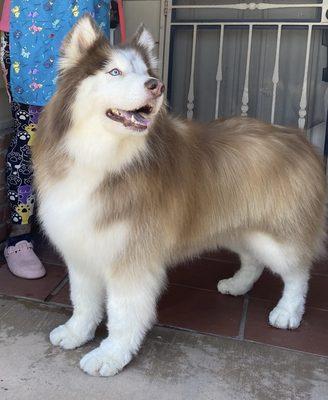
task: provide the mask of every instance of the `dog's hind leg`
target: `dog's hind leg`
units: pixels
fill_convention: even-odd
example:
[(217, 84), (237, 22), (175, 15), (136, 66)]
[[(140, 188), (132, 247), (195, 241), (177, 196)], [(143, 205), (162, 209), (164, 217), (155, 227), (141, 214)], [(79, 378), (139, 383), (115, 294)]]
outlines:
[(80, 367), (86, 372), (91, 375), (112, 376), (121, 370), (125, 365), (129, 363), (133, 355), (136, 354), (148, 329), (152, 326), (156, 316), (156, 302), (165, 278), (164, 268), (155, 265), (149, 267), (133, 266), (122, 268), (114, 273), (108, 280), (107, 294), (108, 298), (107, 310), (108, 314), (108, 329), (109, 333), (107, 338), (103, 340), (99, 347), (90, 352), (83, 357), (80, 362)]
[(304, 270), (280, 272), (282, 278), (284, 283), (284, 287), (283, 294), (276, 307), (270, 312), (269, 319), (270, 324), (275, 327), (285, 329), (294, 329), (299, 326), (304, 313), (305, 301), (308, 288), (309, 273), (308, 269)]
[(259, 260), (274, 272), (280, 275), (284, 283), (284, 288), (282, 296), (277, 305), (271, 312), (269, 316), (269, 321), (272, 326), (284, 329), (296, 329), (300, 324), (304, 311), (306, 295), (307, 295), (310, 266), (309, 257), (303, 256), (293, 243), (280, 243), (268, 235), (259, 233), (251, 235), (249, 243), (253, 250)]
[(66, 323), (55, 328), (50, 334), (50, 340), (53, 345), (59, 346), (65, 349), (72, 349), (80, 346), (93, 338), (97, 326), (101, 321), (103, 314), (103, 307), (105, 300), (104, 286), (99, 277), (95, 274), (91, 275), (85, 270), (81, 271), (70, 268), (69, 272), (71, 296), (71, 300), (73, 305), (73, 315)]
[(234, 275), (234, 276), (228, 279), (224, 279), (219, 281), (217, 287), (219, 292), (223, 294), (238, 295), (242, 295), (249, 291), (261, 275), (264, 267), (253, 257), (244, 251), (239, 253), (241, 264), (240, 268)]

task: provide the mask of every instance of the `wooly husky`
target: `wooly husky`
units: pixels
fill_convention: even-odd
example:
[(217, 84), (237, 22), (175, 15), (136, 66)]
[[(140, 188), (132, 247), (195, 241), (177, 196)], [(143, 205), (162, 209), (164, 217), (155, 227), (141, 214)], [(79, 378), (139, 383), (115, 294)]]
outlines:
[(155, 73), (156, 61), (153, 56), (154, 41), (149, 32), (141, 26), (129, 44), (112, 48), (90, 17), (85, 16), (74, 27), (63, 43), (57, 92), (43, 112), (34, 149), (35, 180), (39, 201), (39, 216), (45, 231), (64, 258), (69, 270), (73, 315), (66, 323), (53, 330), (50, 335), (51, 344), (72, 350), (92, 339), (97, 326), (103, 318), (103, 308), (107, 309), (109, 334), (100, 346), (83, 357), (80, 363), (81, 369), (92, 375), (111, 376), (121, 370), (138, 350), (147, 331), (155, 320), (157, 299), (165, 282), (167, 267), (204, 251), (223, 247), (239, 253), (242, 268), (231, 278), (218, 282), (219, 293), (241, 295), (249, 291), (266, 266), (284, 280), (284, 291), (279, 302), (269, 315), (270, 324), (279, 328), (297, 328), (302, 318), (311, 264), (322, 250), (325, 230), (325, 180), (320, 159), (302, 134), (295, 130), (269, 125), (250, 118), (234, 118), (205, 125), (174, 118), (167, 114), (163, 101), (164, 86)]

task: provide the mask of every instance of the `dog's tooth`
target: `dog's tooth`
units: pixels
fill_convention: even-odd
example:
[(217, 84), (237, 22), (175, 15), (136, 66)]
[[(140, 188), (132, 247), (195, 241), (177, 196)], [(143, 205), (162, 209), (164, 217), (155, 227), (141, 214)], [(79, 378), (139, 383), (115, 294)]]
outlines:
[(132, 113), (131, 121), (134, 123), (136, 123), (137, 122), (133, 114)]

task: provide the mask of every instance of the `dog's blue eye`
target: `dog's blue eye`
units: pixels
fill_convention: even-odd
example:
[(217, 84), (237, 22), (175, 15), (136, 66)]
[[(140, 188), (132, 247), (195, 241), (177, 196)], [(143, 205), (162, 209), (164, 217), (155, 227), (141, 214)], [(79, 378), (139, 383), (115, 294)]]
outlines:
[(122, 75), (122, 73), (119, 69), (115, 68), (110, 71), (109, 72), (110, 75), (115, 76)]

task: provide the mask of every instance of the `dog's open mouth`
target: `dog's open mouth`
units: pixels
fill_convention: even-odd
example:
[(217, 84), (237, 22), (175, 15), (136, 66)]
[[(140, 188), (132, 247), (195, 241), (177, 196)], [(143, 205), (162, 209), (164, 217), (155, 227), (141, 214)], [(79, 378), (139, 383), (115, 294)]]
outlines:
[(129, 111), (118, 109), (111, 109), (107, 110), (106, 115), (111, 119), (115, 121), (123, 124), (124, 126), (137, 131), (142, 131), (146, 130), (149, 126), (151, 122), (150, 115), (153, 111), (153, 107), (148, 104), (136, 110)]

